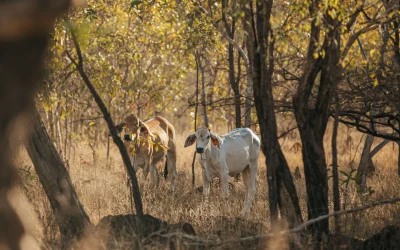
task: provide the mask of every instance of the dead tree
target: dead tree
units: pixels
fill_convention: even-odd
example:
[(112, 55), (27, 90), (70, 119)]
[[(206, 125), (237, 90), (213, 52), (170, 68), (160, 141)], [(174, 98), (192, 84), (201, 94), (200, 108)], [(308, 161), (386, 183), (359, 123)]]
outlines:
[(68, 172), (49, 135), (46, 130), (39, 114), (34, 107), (30, 119), (32, 129), (31, 133), (24, 142), (28, 153), (34, 165), (36, 172), (48, 198), (58, 225), (62, 239), (62, 248), (65, 249), (70, 245), (71, 241), (82, 236), (85, 228), (90, 225), (90, 220), (78, 198), (72, 183)]

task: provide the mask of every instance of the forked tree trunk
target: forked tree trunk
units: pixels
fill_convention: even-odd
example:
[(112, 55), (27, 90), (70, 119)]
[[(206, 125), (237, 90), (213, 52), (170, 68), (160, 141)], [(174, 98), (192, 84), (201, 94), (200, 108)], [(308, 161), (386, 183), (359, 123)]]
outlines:
[(270, 16), (272, 8), (272, 2), (257, 1), (256, 14), (256, 20), (249, 20), (252, 24), (253, 30), (258, 32), (254, 36), (253, 50), (255, 54), (251, 56), (253, 63), (254, 100), (261, 133), (261, 147), (266, 157), (267, 176), (271, 225), (275, 229), (277, 228), (278, 210), (278, 206), (283, 219), (291, 229), (302, 222), (302, 217), (296, 190), (287, 162), (283, 154), (278, 140), (276, 119), (274, 109), (274, 103), (272, 89), (272, 77), (274, 66), (274, 61), (272, 55), (274, 46), (273, 41), (268, 38), (272, 31), (270, 25)]
[(32, 127), (32, 132), (24, 142), (28, 153), (34, 165), (36, 172), (49, 200), (59, 228), (64, 248), (70, 245), (71, 240), (81, 237), (85, 228), (90, 225), (90, 220), (79, 200), (72, 183), (68, 172), (49, 135), (46, 130), (39, 114), (34, 108), (30, 120)]
[[(340, 33), (337, 28), (331, 30), (325, 34), (322, 50), (325, 52), (325, 56), (320, 55), (315, 41), (319, 41), (322, 35), (320, 27), (313, 18), (311, 25), (310, 38), (308, 47), (307, 58), (293, 101), (296, 121), (299, 129), (302, 146), (302, 153), (304, 165), (304, 171), (306, 182), (307, 197), (308, 219), (310, 220), (329, 213), (328, 200), (328, 187), (327, 168), (323, 140), (329, 118), (332, 99), (338, 84), (341, 80), (340, 51)], [(322, 241), (322, 236), (329, 233), (329, 222), (326, 218), (308, 227), (314, 237), (314, 248), (319, 248)], [(313, 0), (309, 9), (312, 16), (318, 11), (320, 0)], [(332, 19), (329, 15), (325, 14), (327, 25), (333, 27), (340, 27), (337, 19)], [(317, 92), (317, 95), (312, 94), (314, 88)], [(318, 84), (317, 76), (320, 76)]]

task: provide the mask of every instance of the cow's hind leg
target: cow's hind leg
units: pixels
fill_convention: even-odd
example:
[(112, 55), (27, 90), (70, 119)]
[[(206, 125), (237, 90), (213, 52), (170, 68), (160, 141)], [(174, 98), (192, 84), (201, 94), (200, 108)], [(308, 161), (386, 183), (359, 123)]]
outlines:
[(242, 214), (244, 214), (246, 210), (246, 206), (248, 198), (249, 190), (249, 168), (248, 166), (243, 170), (242, 174), (242, 178), (245, 188), (245, 193), (244, 206), (242, 210)]
[(170, 182), (171, 191), (174, 192), (174, 182), (176, 174), (176, 149), (175, 144), (174, 142), (170, 140), (168, 147), (169, 147), (167, 154), (167, 162), (168, 178)]
[(257, 161), (253, 160), (254, 161), (250, 161), (250, 163), (248, 167), (247, 166), (248, 172), (248, 179), (247, 177), (248, 183), (248, 187), (247, 198), (245, 202), (244, 213), (244, 214), (246, 217), (249, 213), (251, 209), (252, 203), (256, 192), (257, 184), (257, 177), (258, 163), (258, 159)]

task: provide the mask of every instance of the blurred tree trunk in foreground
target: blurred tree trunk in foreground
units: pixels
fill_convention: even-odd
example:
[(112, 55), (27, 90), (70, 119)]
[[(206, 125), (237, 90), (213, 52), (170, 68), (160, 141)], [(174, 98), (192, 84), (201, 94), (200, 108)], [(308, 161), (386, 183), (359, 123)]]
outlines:
[(28, 242), (22, 222), (12, 207), (7, 197), (17, 178), (17, 174), (11, 163), (11, 150), (8, 143), (11, 122), (15, 120), (20, 114), (33, 104), (33, 98), (36, 88), (42, 77), (44, 56), (48, 41), (48, 34), (53, 28), (55, 18), (64, 12), (69, 7), (69, 1), (0, 1), (0, 21), (3, 25), (0, 31), (0, 132), (1, 139), (0, 144), (0, 244), (2, 248), (13, 250), (22, 249), (39, 249), (37, 243), (32, 240)]
[(71, 240), (78, 238), (82, 235), (86, 226), (90, 225), (90, 220), (79, 200), (71, 181), (69, 174), (49, 135), (46, 130), (39, 114), (35, 108), (30, 118), (30, 122), (32, 126), (32, 132), (24, 142), (28, 153), (34, 165), (36, 172), (49, 200), (59, 228), (62, 239), (63, 249), (70, 245)]

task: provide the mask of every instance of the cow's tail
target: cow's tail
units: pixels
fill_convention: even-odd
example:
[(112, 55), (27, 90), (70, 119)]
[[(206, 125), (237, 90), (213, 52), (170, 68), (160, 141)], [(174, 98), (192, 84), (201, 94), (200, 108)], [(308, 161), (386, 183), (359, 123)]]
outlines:
[(168, 160), (166, 155), (166, 158), (164, 170), (164, 178), (167, 179), (168, 175)]

